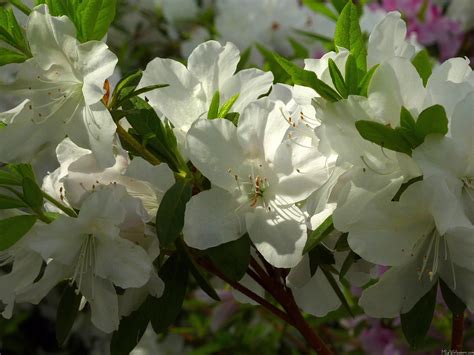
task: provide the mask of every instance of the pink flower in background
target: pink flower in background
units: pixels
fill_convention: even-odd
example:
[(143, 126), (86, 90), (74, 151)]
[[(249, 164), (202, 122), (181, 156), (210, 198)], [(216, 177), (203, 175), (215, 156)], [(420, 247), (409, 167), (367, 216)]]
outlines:
[(376, 3), (370, 5), (369, 8), (372, 12), (381, 9), (388, 11), (400, 11), (404, 16), (407, 22), (408, 35), (413, 33), (416, 34), (417, 41), (424, 46), (428, 46), (437, 45), (439, 50), (439, 59), (443, 61), (456, 55), (462, 44), (464, 34), (460, 23), (445, 16), (442, 11), (442, 8), (428, 0), (424, 10), (424, 4), (425, 0), (383, 0), (381, 5)]

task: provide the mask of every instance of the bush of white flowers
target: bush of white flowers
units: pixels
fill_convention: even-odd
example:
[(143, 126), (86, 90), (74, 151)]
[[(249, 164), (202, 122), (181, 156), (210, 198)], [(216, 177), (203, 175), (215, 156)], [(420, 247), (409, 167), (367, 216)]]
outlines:
[[(121, 40), (116, 28), (109, 29), (119, 8), (117, 0), (42, 0), (30, 5), (14, 0), (11, 7), (0, 7), (0, 69), (12, 74), (0, 82), (0, 90), (10, 98), (0, 114), (0, 308), (5, 319), (15, 319), (16, 309), (28, 304), (37, 305), (59, 288), (63, 290), (57, 307), (56, 334), (59, 345), (66, 342), (78, 316), (85, 313), (95, 328), (111, 336), (110, 353), (130, 354), (151, 325), (155, 334), (165, 333), (176, 322), (191, 284), (197, 284), (210, 298), (223, 302), (215, 278), (227, 284), (240, 302), (257, 304), (299, 332), (306, 347), (321, 354), (333, 354), (341, 345), (312, 325), (307, 316), (322, 317), (341, 308), (343, 313), (378, 318), (399, 318), (407, 343), (414, 349), (427, 342), (439, 293), (453, 317), (451, 339), (443, 349), (462, 350), (465, 312), (474, 311), (474, 75), (467, 58), (457, 57), (438, 63), (408, 31), (405, 20), (398, 11), (384, 12), (369, 29), (360, 27), (362, 3), (343, 0), (329, 2), (304, 1), (305, 7), (286, 1), (218, 1), (215, 9), (210, 2), (163, 1), (161, 5), (166, 25), (147, 38), (144, 47), (165, 40), (177, 41), (186, 30), (191, 32), (183, 42), (184, 60), (173, 54), (153, 59), (130, 74), (121, 74), (116, 65), (125, 59), (106, 44)], [(215, 26), (188, 27), (185, 15), (204, 18), (210, 11), (215, 18)], [(146, 28), (147, 17), (133, 20)], [(351, 296), (351, 288), (360, 289), (360, 297)], [(153, 13), (151, 2), (143, 7)]]

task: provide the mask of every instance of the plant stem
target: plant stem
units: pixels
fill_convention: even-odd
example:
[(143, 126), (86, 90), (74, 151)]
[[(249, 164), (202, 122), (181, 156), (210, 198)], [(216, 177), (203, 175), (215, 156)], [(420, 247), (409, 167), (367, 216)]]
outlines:
[(212, 264), (206, 260), (197, 258), (197, 262), (208, 271), (220, 278), (234, 288), (261, 305), (276, 316), (289, 324), (293, 325), (291, 318), (284, 312), (276, 307), (266, 300), (244, 286), (237, 282), (233, 281), (229, 279), (223, 274)]
[(464, 312), (457, 314), (453, 314), (452, 327), (452, 329), (451, 350), (458, 351), (462, 351), (463, 342), (464, 330)]
[(43, 197), (48, 201), (61, 210), (69, 216), (72, 217), (76, 217), (78, 216), (76, 212), (74, 210), (67, 207), (62, 204), (54, 198), (47, 193), (43, 191)]
[(272, 295), (275, 299), (285, 310), (291, 321), (288, 323), (295, 327), (313, 349), (317, 351), (318, 354), (327, 355), (332, 355), (333, 353), (320, 337), (316, 334), (303, 317), (290, 289), (286, 287), (279, 281), (266, 274), (262, 275), (263, 270), (254, 259), (251, 259), (251, 263), (252, 267), (257, 268), (257, 272), (252, 271), (250, 268), (247, 273), (268, 292)]
[(117, 122), (116, 123), (117, 129), (117, 133), (121, 139), (129, 145), (137, 152), (146, 160), (153, 165), (158, 165), (162, 162), (158, 158), (132, 136)]

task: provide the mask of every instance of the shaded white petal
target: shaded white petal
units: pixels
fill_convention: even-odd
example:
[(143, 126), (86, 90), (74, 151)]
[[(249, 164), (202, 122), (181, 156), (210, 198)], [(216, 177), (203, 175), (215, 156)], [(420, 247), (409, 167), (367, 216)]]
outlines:
[(303, 257), (302, 253), (307, 237), (307, 231), (304, 222), (304, 215), (296, 206), (276, 206), (272, 204), (272, 212), (262, 207), (257, 207), (252, 211), (247, 213), (245, 217), (249, 236), (257, 249), (269, 263), (276, 267), (289, 268), (296, 266)]
[(119, 324), (119, 320), (118, 297), (112, 284), (112, 282), (86, 274), (82, 283), (80, 291), (87, 300), (90, 305), (91, 311), (91, 321), (97, 328), (107, 333), (110, 333), (118, 329)]
[(450, 256), (455, 264), (472, 272), (474, 271), (474, 265), (473, 261), (474, 257), (474, 226), (468, 227), (458, 227), (448, 230), (444, 236), (447, 242)]
[(239, 203), (233, 195), (227, 191), (217, 188), (213, 188), (193, 196), (186, 206), (185, 217), (185, 222), (183, 230), (184, 239), (187, 245), (199, 249), (206, 249), (235, 240), (242, 236), (245, 232), (245, 225), (241, 217), (243, 211), (239, 209)]
[(140, 287), (146, 284), (149, 279), (152, 266), (152, 261), (142, 247), (136, 245), (130, 241), (120, 237), (112, 238), (97, 238), (96, 247), (95, 274), (104, 279), (112, 281), (116, 285), (123, 288)]
[(336, 309), (341, 305), (340, 301), (329, 282), (322, 271), (319, 268), (313, 276), (310, 275), (310, 265), (309, 258), (306, 256), (296, 267), (292, 269), (287, 277), (287, 281), (288, 285), (292, 290), (297, 305), (304, 311), (317, 317), (321, 317)]
[(417, 270), (419, 267), (418, 259), (414, 259), (413, 261), (405, 265), (397, 267), (393, 267), (385, 273), (375, 285), (371, 286), (364, 291), (359, 301), (359, 305), (363, 308), (366, 314), (373, 317), (382, 318), (392, 318), (397, 316), (402, 313), (410, 311), (420, 298), (424, 296), (433, 286), (437, 280), (435, 277), (432, 282), (428, 277), (423, 277), (420, 281)]

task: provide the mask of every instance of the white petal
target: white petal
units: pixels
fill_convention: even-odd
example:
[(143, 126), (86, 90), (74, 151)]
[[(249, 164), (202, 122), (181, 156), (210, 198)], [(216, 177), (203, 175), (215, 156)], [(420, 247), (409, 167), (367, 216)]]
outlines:
[(237, 132), (240, 144), (250, 158), (259, 158), (268, 161), (273, 161), (275, 153), (283, 140), (289, 127), (285, 117), (281, 111), (284, 107), (283, 103), (279, 102), (275, 103), (267, 99), (263, 99), (252, 103), (245, 109), (240, 117)]
[(472, 262), (474, 257), (474, 227), (459, 227), (448, 230), (444, 236), (446, 239), (448, 245), (450, 256), (455, 264), (470, 271), (474, 271), (474, 263)]
[(31, 14), (27, 25), (26, 34), (33, 54), (36, 61), (46, 70), (50, 68), (53, 64), (58, 64), (64, 67), (70, 66), (69, 59), (63, 49), (69, 43), (77, 42), (76, 38), (76, 31), (74, 25), (69, 18), (65, 16), (57, 17), (50, 16), (47, 5), (37, 6)]
[(97, 238), (96, 247), (97, 252), (95, 270), (96, 268), (96, 275), (106, 280), (110, 280), (116, 285), (123, 288), (138, 287), (144, 286), (149, 279), (152, 266), (152, 261), (143, 248), (123, 238), (118, 237), (113, 239), (105, 238)]
[(419, 263), (416, 258), (414, 261), (406, 265), (398, 267), (393, 267), (384, 274), (379, 282), (364, 291), (359, 301), (359, 305), (363, 308), (366, 314), (373, 317), (382, 318), (392, 318), (397, 316), (402, 313), (410, 311), (420, 298), (426, 294), (437, 280), (430, 281), (428, 277), (423, 277), (420, 281), (418, 274)]
[(223, 47), (218, 41), (207, 41), (194, 49), (188, 59), (188, 70), (202, 83), (205, 94), (209, 103), (216, 91), (220, 90), (226, 80), (230, 79), (235, 71), (240, 58), (240, 54), (238, 49), (234, 44), (227, 42)]
[(104, 87), (104, 83), (107, 78), (111, 77), (113, 73), (118, 60), (115, 54), (110, 51), (105, 43), (98, 41), (91, 41), (80, 44), (77, 49), (77, 66), (81, 72), (82, 76), (83, 86), (82, 90), (86, 104), (91, 105), (101, 100), (105, 92)]
[(206, 98), (202, 86), (196, 77), (188, 71), (184, 65), (176, 61), (169, 59), (156, 58), (147, 65), (140, 82), (138, 88), (160, 84), (167, 84), (170, 86), (148, 92), (142, 96), (149, 99), (149, 103), (171, 121), (176, 128), (187, 131), (193, 122), (209, 109), (206, 104)]
[(413, 257), (416, 243), (433, 230), (434, 226), (433, 220), (427, 209), (423, 204), (422, 186), (418, 183), (407, 188), (399, 202), (385, 202), (373, 203), (365, 208), (359, 221), (353, 224), (349, 229), (348, 241), (351, 249), (368, 261), (383, 265), (402, 265)]
[(91, 277), (90, 275), (86, 275), (81, 285), (80, 291), (90, 304), (91, 310), (91, 320), (94, 325), (101, 330), (107, 333), (110, 333), (118, 329), (119, 323), (118, 298), (114, 288), (111, 282), (97, 277)]
[(262, 207), (256, 207), (253, 211), (246, 214), (246, 223), (249, 235), (258, 250), (270, 264), (276, 267), (289, 268), (296, 266), (303, 257), (302, 253), (307, 237), (306, 227), (304, 223), (304, 216), (300, 210), (294, 206), (285, 207), (272, 205), (272, 212)]
[(215, 185), (232, 192), (236, 187), (236, 182), (233, 174), (229, 172), (229, 169), (235, 173), (243, 163), (244, 159), (243, 152), (237, 137), (237, 129), (230, 121), (223, 119), (217, 119), (213, 120), (198, 120), (192, 127), (188, 133), (187, 138), (187, 148), (189, 152), (189, 156), (194, 165)]
[(370, 68), (375, 65), (383, 62), (395, 56), (403, 57), (409, 59), (415, 54), (415, 48), (405, 40), (407, 31), (405, 21), (402, 20), (399, 12), (391, 12), (386, 15), (382, 21), (375, 26), (369, 37), (368, 44), (368, 67)]
[(226, 102), (233, 96), (239, 92), (239, 97), (232, 107), (230, 111), (241, 113), (252, 101), (256, 101), (260, 96), (268, 92), (273, 82), (273, 74), (270, 72), (266, 72), (256, 69), (246, 69), (240, 71), (226, 81), (220, 90), (221, 98), (221, 105)]
[(239, 208), (239, 203), (232, 194), (224, 190), (217, 188), (212, 188), (192, 197), (186, 206), (185, 221), (183, 232), (185, 243), (192, 247), (199, 249), (206, 249), (235, 240), (242, 236), (245, 232), (245, 227), (244, 222), (241, 217), (242, 212)]
[(99, 102), (90, 106), (86, 105), (82, 107), (82, 115), (81, 119), (71, 120), (67, 126), (67, 133), (73, 142), (82, 147), (91, 149), (101, 167), (107, 167), (112, 166), (115, 162), (114, 156), (112, 150), (116, 127), (108, 109), (104, 106), (102, 102)]
[(401, 109), (402, 105), (414, 114), (418, 114), (421, 110), (422, 105), (426, 94), (421, 78), (415, 68), (408, 59), (400, 57), (395, 57), (386, 62), (382, 63), (375, 72), (370, 83), (368, 91), (368, 99), (371, 107), (376, 117), (383, 122), (389, 123), (394, 127), (399, 126)]
[[(453, 114), (450, 130), (451, 135), (458, 145), (462, 147), (463, 153), (468, 154), (468, 159), (463, 161), (466, 166), (465, 170), (469, 176), (474, 176), (474, 153), (474, 141), (472, 137), (474, 136), (474, 122), (473, 118), (474, 106), (474, 90), (468, 96), (457, 105)], [(455, 160), (461, 160), (458, 156)]]
[(315, 274), (311, 277), (309, 259), (306, 255), (305, 258), (293, 269), (291, 271), (287, 278), (287, 280), (295, 298), (297, 305), (304, 311), (317, 317), (321, 317), (336, 309), (341, 305), (340, 301), (329, 282), (322, 271), (318, 268)]

